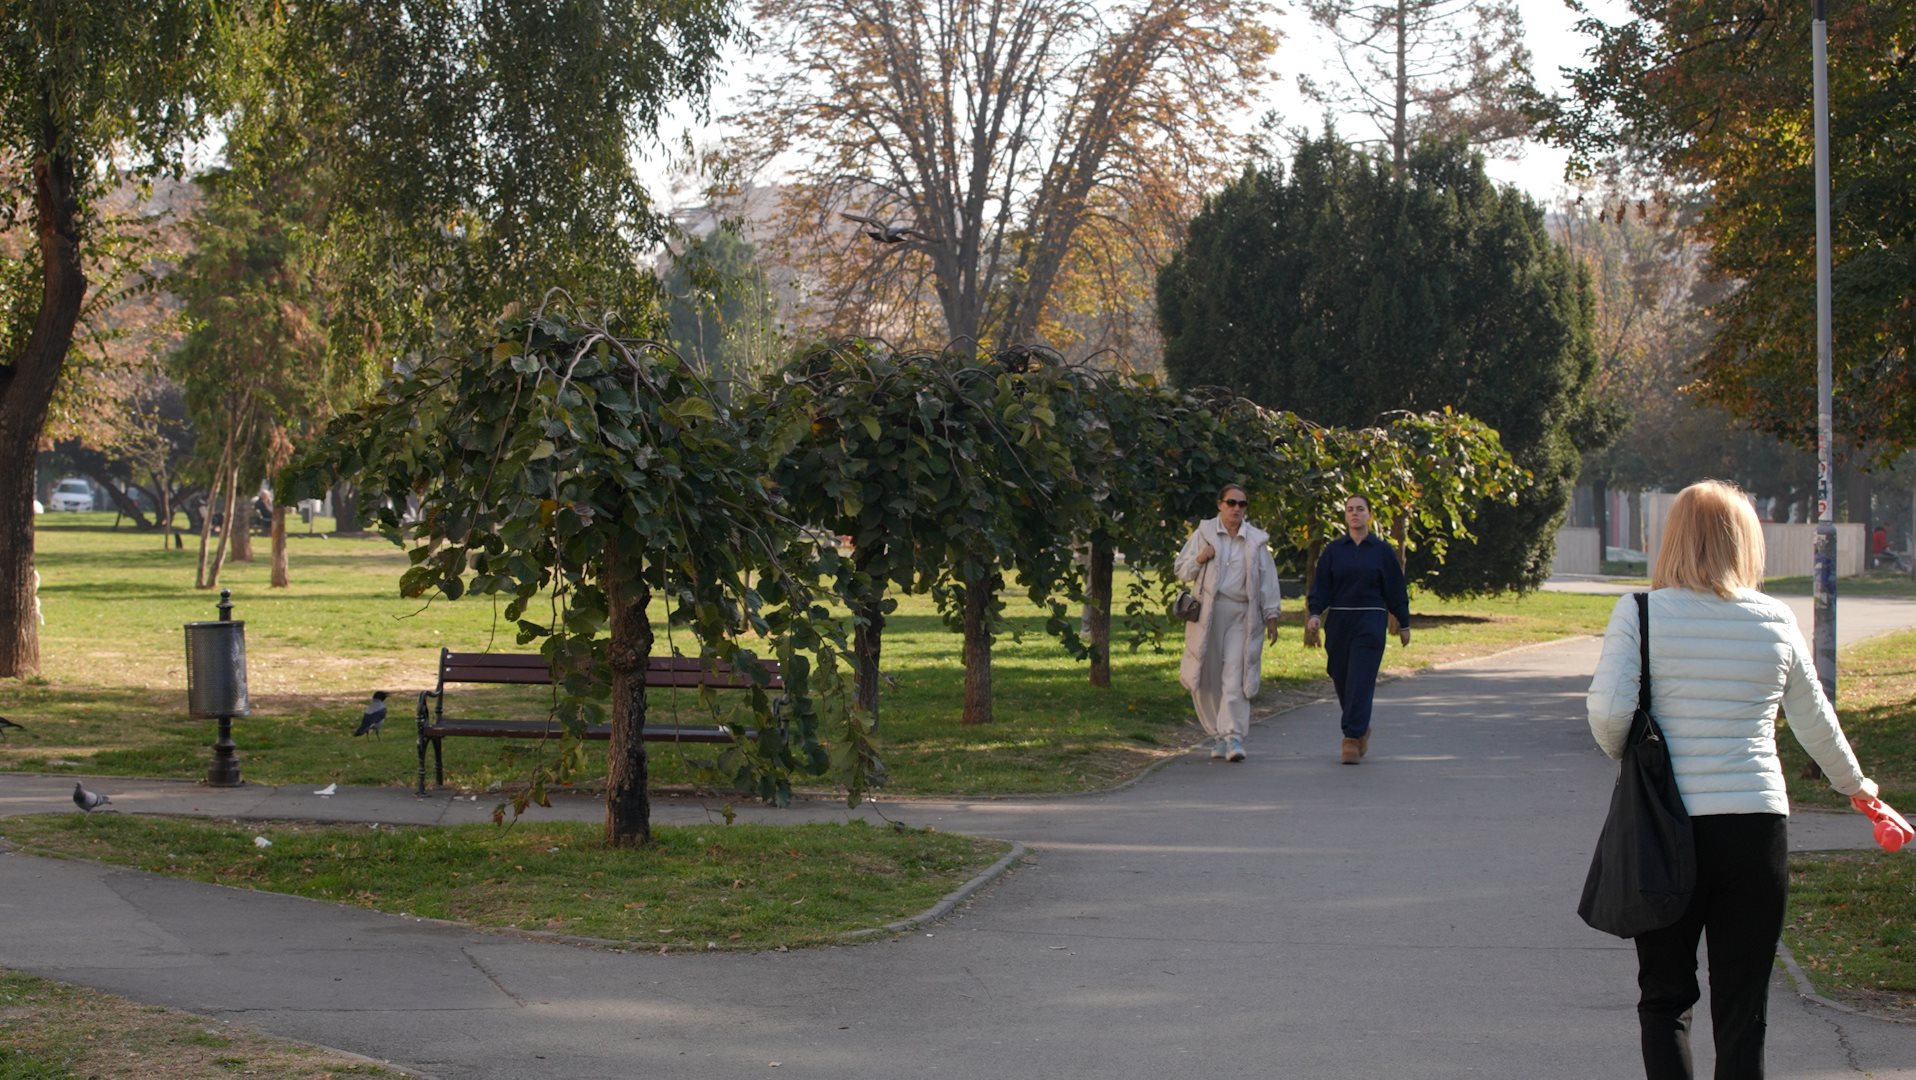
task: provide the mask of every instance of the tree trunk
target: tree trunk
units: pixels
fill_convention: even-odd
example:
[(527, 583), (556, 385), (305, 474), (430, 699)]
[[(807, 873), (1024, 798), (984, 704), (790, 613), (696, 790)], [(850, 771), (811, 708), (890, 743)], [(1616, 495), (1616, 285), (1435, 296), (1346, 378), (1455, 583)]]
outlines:
[[(884, 589), (882, 583), (874, 583), (875, 595), (869, 601), (853, 604), (853, 615), (863, 623), (855, 627), (853, 648), (856, 678), (856, 708), (870, 714), (873, 730), (877, 729), (879, 714), (881, 645), (885, 619), (883, 612)], [(853, 558), (858, 571), (865, 572), (885, 553), (882, 545), (859, 549)]]
[(87, 286), (80, 253), (78, 204), (73, 160), (63, 152), (38, 156), (33, 160), (34, 215), (41, 266), (42, 296), (24, 347), (0, 367), (0, 678), (25, 677), (39, 672), (38, 634), (33, 602), (35, 566), (33, 504), (38, 445), (50, 404), (74, 336)]
[(221, 478), (224, 462), (221, 470), (215, 473), (209, 486), (206, 498), (200, 508), (198, 563), (196, 574), (196, 588), (202, 589), (211, 588), (207, 579), (209, 547), (211, 542), (212, 524), (215, 513), (215, 500), (221, 497)]
[[(211, 478), (206, 499), (202, 507), (196, 587), (202, 589), (212, 589), (217, 575), (211, 568), (208, 555), (214, 519), (221, 516), (220, 505), (228, 494), (226, 490), (233, 456), (237, 440), (237, 426), (230, 424), (219, 462)], [(230, 531), (231, 522), (230, 513), (221, 519), (225, 522), (221, 543), (222, 552), (225, 544), (224, 533)]]
[(854, 628), (854, 657), (856, 668), (856, 707), (870, 716), (873, 730), (877, 729), (879, 714), (881, 645), (885, 619), (882, 609), (882, 593), (879, 599), (854, 606), (854, 615), (864, 622)]
[(614, 552), (606, 552), (606, 585), (610, 624), (610, 648), (612, 708), (607, 767), (605, 842), (612, 847), (629, 847), (650, 844), (647, 757), (643, 736), (647, 707), (644, 675), (653, 643), (653, 634), (646, 612), (650, 594), (641, 579), (624, 580), (611, 569), (619, 564)]
[(93, 470), (81, 471), (98, 486), (107, 492), (110, 500), (115, 504), (118, 513), (134, 520), (137, 529), (146, 530), (153, 527), (134, 499), (111, 478), (103, 476)]
[(276, 501), (272, 506), (271, 551), (271, 563), (270, 586), (274, 588), (284, 588), (290, 585), (286, 537), (287, 509), (285, 505)]
[(992, 574), (966, 581), (965, 586), (963, 632), (963, 658), (965, 677), (962, 722), (967, 725), (992, 723), (991, 654), (993, 639), (990, 622), (991, 608), (999, 582), (999, 575)]
[[(205, 589), (217, 588), (219, 575), (223, 567), (229, 542), (235, 531), (235, 508), (237, 500), (238, 472), (236, 466), (221, 479), (224, 486), (223, 521), (219, 539), (207, 575)], [(243, 534), (245, 530), (243, 526), (239, 530)]]
[(358, 518), (355, 487), (351, 483), (341, 482), (332, 489), (331, 496), (335, 519), (335, 531), (339, 533), (355, 533), (361, 530)]
[[(237, 562), (253, 562), (251, 529), (253, 522), (253, 496), (249, 494), (248, 499), (238, 500), (237, 493), (241, 486), (235, 483), (234, 509), (229, 515), (227, 533), (231, 536), (232, 559)], [(248, 485), (248, 491), (257, 490)]]
[(178, 543), (177, 534), (174, 525), (174, 509), (171, 484), (165, 476), (157, 474), (153, 477), (155, 493), (155, 500), (160, 527), (163, 552), (167, 549), (169, 538)]
[(1089, 609), (1088, 643), (1090, 650), (1090, 685), (1107, 689), (1111, 684), (1110, 634), (1114, 567), (1114, 553), (1109, 536), (1101, 532), (1094, 532), (1091, 538), (1086, 599)]
[(1395, 29), (1396, 33), (1396, 59), (1392, 145), (1393, 159), (1393, 179), (1399, 182), (1403, 180), (1407, 164), (1408, 132), (1407, 116), (1408, 112), (1407, 29), (1407, 7), (1410, 0), (1398, 0), (1396, 7)]

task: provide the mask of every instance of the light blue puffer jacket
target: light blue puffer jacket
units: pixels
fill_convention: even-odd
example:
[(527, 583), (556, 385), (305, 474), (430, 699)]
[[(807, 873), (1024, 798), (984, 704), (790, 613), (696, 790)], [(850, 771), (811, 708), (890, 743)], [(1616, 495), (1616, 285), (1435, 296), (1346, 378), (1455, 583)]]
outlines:
[[(1840, 793), (1876, 792), (1876, 785), (1865, 778), (1815, 675), (1811, 652), (1787, 604), (1750, 589), (1730, 597), (1666, 587), (1650, 592), (1649, 612), (1652, 713), (1666, 735), (1678, 787), (1691, 816), (1746, 813), (1789, 814), (1786, 785), (1774, 744), (1779, 704), (1793, 734)], [(1613, 611), (1587, 701), (1590, 727), (1600, 747), (1612, 758), (1620, 757), (1636, 704), (1640, 658), (1635, 599), (1625, 595)]]

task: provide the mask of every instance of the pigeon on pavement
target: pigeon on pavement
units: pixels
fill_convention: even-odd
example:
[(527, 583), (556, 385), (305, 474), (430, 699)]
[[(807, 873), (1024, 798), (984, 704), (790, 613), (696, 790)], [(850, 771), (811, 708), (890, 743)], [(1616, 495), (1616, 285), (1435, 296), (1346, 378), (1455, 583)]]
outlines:
[(10, 730), (25, 730), (23, 726), (12, 721), (3, 716), (0, 716), (0, 738), (4, 738)]
[(384, 691), (377, 691), (372, 695), (373, 699), (365, 711), (353, 736), (357, 737), (372, 731), (376, 737), (384, 738), (381, 732), (387, 715), (386, 699), (389, 695)]
[(81, 783), (76, 782), (72, 797), (76, 806), (89, 813), (94, 810), (111, 802), (108, 796), (86, 790)]

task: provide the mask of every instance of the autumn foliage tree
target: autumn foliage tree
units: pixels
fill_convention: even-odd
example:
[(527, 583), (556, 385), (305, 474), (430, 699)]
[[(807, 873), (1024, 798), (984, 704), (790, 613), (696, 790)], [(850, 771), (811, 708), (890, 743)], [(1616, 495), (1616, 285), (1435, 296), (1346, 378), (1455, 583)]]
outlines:
[(195, 0), (65, 0), (14, 5), (0, 21), (0, 155), (27, 163), (0, 191), (0, 222), (30, 221), (36, 257), (10, 285), (25, 333), (7, 336), (7, 351), (0, 358), (0, 677), (31, 675), (39, 669), (38, 637), (32, 613), (34, 467), (49, 408), (68, 363), (89, 284), (89, 264), (101, 235), (90, 209), (127, 165), (154, 170), (178, 167), (184, 144), (202, 132), (208, 109), (217, 99), (236, 4)]
[(1228, 125), (1263, 82), (1275, 42), (1263, 0), (964, 0), (936, 5), (897, 0), (759, 0), (754, 16), (774, 58), (733, 121), (746, 135), (734, 151), (747, 167), (795, 161), (783, 233), (806, 252), (834, 328), (909, 342), (1023, 343), (1037, 340), (1060, 279), (1101, 265), (1114, 269), (1100, 280), (1122, 283), (1125, 253), (1153, 243), (1154, 224), (1183, 219), (1191, 199), (1240, 148)]
[[(1816, 310), (1810, 5), (1779, 0), (1677, 4), (1630, 0), (1625, 19), (1586, 18), (1579, 27), (1591, 40), (1588, 64), (1571, 74), (1571, 92), (1538, 108), (1547, 135), (1571, 149), (1578, 163), (1705, 195), (1693, 234), (1705, 244), (1722, 295), (1709, 307), (1719, 331), (1697, 362), (1696, 390), (1742, 423), (1804, 447), (1816, 445)], [(1916, 444), (1916, 317), (1908, 284), (1916, 279), (1916, 152), (1916, 0), (1829, 4), (1828, 21), (1833, 266), (1835, 430), (1880, 458)]]

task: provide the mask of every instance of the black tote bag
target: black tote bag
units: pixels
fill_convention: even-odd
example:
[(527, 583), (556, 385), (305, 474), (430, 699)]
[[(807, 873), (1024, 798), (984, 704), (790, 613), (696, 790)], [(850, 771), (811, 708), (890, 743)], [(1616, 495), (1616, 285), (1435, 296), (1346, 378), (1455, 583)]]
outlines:
[(1627, 939), (1670, 925), (1683, 915), (1695, 886), (1694, 840), (1690, 820), (1674, 781), (1667, 744), (1650, 711), (1648, 594), (1637, 593), (1641, 667), (1638, 702), (1622, 756), (1620, 773), (1577, 911), (1590, 927)]

